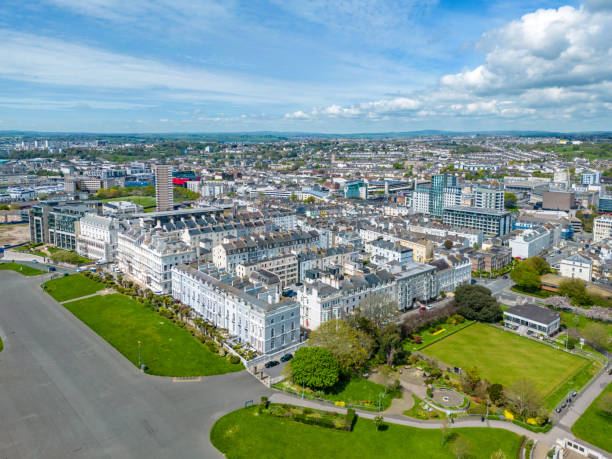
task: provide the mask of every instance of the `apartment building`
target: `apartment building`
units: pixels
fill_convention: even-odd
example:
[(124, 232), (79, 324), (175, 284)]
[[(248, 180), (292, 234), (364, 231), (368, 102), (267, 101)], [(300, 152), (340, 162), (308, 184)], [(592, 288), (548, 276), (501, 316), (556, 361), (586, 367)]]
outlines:
[(172, 267), (172, 297), (193, 309), (198, 316), (221, 328), (227, 329), (233, 341), (246, 344), (262, 355), (278, 353), (300, 343), (300, 304), (287, 300), (281, 301), (281, 297), (276, 289), (270, 289), (264, 284), (253, 283), (233, 277), (222, 271), (217, 270), (213, 265), (203, 266), (199, 269), (189, 265), (180, 265)]
[(298, 281), (298, 259), (296, 255), (292, 254), (283, 255), (265, 260), (242, 264), (237, 265), (236, 270), (237, 277), (248, 278), (252, 273), (261, 270), (269, 271), (279, 277), (282, 287), (294, 284)]
[(155, 165), (153, 168), (155, 176), (156, 202), (156, 211), (167, 211), (173, 209), (173, 198), (172, 171), (172, 166), (168, 165)]
[(612, 237), (612, 215), (602, 215), (594, 218), (593, 233), (593, 242), (597, 242), (602, 240), (607, 239)]
[(499, 189), (491, 188), (475, 188), (473, 192), (474, 198), (475, 208), (481, 208), (494, 209), (502, 211), (504, 210), (504, 191)]
[(593, 275), (593, 262), (589, 259), (579, 254), (575, 253), (560, 261), (559, 266), (559, 274), (563, 277), (580, 279), (586, 282), (591, 282)]
[(509, 212), (493, 209), (488, 209), (459, 206), (454, 206), (443, 210), (442, 219), (444, 223), (452, 226), (465, 227), (483, 231), (484, 234), (489, 235), (503, 236), (511, 231), (512, 223), (512, 219)]
[(171, 292), (171, 271), (174, 266), (190, 262), (196, 259), (198, 249), (190, 247), (178, 235), (165, 233), (160, 228), (152, 229), (142, 228), (134, 225), (126, 231), (119, 232), (117, 242), (117, 265), (124, 273), (143, 286), (159, 294), (165, 294)]
[(451, 254), (446, 256), (441, 256), (429, 264), (436, 268), (437, 289), (441, 292), (453, 292), (458, 286), (471, 283), (471, 272), (472, 264), (470, 260), (462, 255), (458, 254)]
[(304, 250), (313, 249), (318, 246), (319, 240), (319, 235), (316, 231), (306, 232), (297, 230), (286, 232), (271, 232), (263, 234), (253, 235), (247, 237), (225, 242), (218, 245), (213, 248), (213, 261), (216, 266), (229, 272), (233, 272), (239, 264), (245, 264), (268, 259), (291, 253), (295, 251), (299, 252)]
[(94, 214), (89, 214), (79, 220), (79, 233), (77, 239), (77, 253), (88, 258), (95, 260), (103, 260), (107, 262), (113, 261), (117, 246), (118, 222), (115, 218), (102, 216)]
[(365, 244), (365, 249), (371, 256), (371, 261), (377, 264), (395, 262), (401, 266), (405, 265), (413, 261), (413, 250), (409, 247), (403, 245), (399, 242), (394, 242), (386, 241), (383, 239), (378, 239)]
[(551, 247), (551, 233), (545, 226), (538, 226), (524, 231), (512, 239), (507, 242), (512, 251), (512, 256), (515, 258), (526, 259), (538, 255)]
[(472, 271), (476, 272), (485, 271), (490, 273), (498, 270), (508, 265), (512, 262), (512, 250), (505, 247), (497, 247), (493, 246), (486, 251), (478, 251), (469, 255), (470, 260), (472, 264)]
[(306, 272), (313, 269), (319, 269), (323, 270), (331, 266), (343, 266), (347, 263), (355, 261), (359, 258), (359, 253), (353, 246), (339, 246), (333, 248), (310, 250), (303, 251), (297, 254), (298, 268), (298, 279), (300, 282), (304, 281)]

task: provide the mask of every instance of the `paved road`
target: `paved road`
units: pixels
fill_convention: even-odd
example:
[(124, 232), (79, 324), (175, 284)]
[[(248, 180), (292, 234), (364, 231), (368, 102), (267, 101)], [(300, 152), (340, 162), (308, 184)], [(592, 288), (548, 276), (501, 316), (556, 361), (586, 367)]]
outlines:
[(174, 382), (170, 379), (144, 375), (108, 344), (40, 289), (38, 285), (50, 275), (27, 278), (11, 271), (0, 271), (0, 331), (5, 347), (0, 356), (0, 457), (15, 458), (154, 458), (179, 457), (183, 458), (220, 457), (219, 452), (209, 443), (209, 432), (215, 420), (230, 411), (241, 407), (246, 400), (257, 400), (269, 391), (245, 372), (202, 378), (201, 382)]

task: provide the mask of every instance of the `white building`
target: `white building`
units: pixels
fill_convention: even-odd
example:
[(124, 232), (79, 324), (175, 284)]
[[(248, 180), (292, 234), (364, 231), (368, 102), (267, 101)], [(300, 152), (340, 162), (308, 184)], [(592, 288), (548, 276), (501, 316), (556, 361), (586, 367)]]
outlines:
[(509, 246), (512, 250), (512, 257), (515, 258), (526, 259), (538, 255), (551, 247), (551, 234), (549, 230), (541, 225), (527, 230), (526, 230), (509, 241)]
[(591, 260), (578, 254), (573, 254), (560, 261), (559, 266), (559, 274), (563, 277), (580, 279), (586, 282), (590, 282), (592, 280), (593, 270), (593, 264)]
[(593, 235), (593, 242), (598, 242), (598, 241), (612, 237), (612, 215), (602, 215), (594, 218)]
[(138, 213), (143, 212), (143, 206), (129, 201), (110, 201), (103, 204), (102, 211), (105, 216), (124, 217)]
[(458, 254), (453, 254), (446, 256), (441, 256), (429, 264), (436, 268), (437, 287), (439, 292), (453, 292), (458, 286), (470, 283), (471, 279), (472, 264), (469, 258), (463, 256)]
[(193, 309), (198, 316), (221, 328), (227, 329), (234, 341), (247, 344), (260, 354), (275, 354), (300, 343), (300, 305), (291, 301), (280, 301), (279, 291), (266, 289), (265, 285), (245, 283), (239, 288), (232, 285), (232, 280), (227, 274), (215, 270), (214, 266), (197, 268), (186, 265), (179, 265), (172, 268), (172, 297)]
[(532, 335), (543, 335), (549, 337), (558, 331), (560, 324), (560, 314), (543, 307), (532, 304), (525, 304), (515, 306), (503, 312), (505, 326), (521, 333)]
[(254, 272), (263, 269), (268, 271), (278, 276), (283, 287), (294, 284), (298, 281), (298, 263), (296, 255), (292, 254), (278, 256), (277, 257), (245, 264), (241, 264), (236, 267), (236, 274), (240, 277), (247, 278)]
[(480, 208), (487, 208), (500, 210), (504, 210), (504, 191), (499, 189), (491, 188), (475, 188), (473, 192), (474, 196), (475, 203), (475, 207)]
[(79, 220), (79, 229), (77, 239), (77, 253), (88, 258), (95, 260), (105, 260), (107, 263), (113, 261), (117, 246), (118, 221), (114, 218), (101, 216), (94, 214), (90, 214), (83, 217)]
[(173, 266), (190, 262), (196, 258), (196, 249), (192, 248), (180, 239), (178, 235), (165, 233), (158, 229), (145, 229), (134, 226), (128, 231), (118, 233), (117, 256), (118, 267), (127, 275), (140, 284), (158, 293), (169, 293), (171, 289), (171, 270)]
[(601, 172), (599, 171), (596, 171), (592, 172), (586, 172), (581, 174), (581, 184), (586, 185), (597, 185), (600, 183), (601, 179)]
[(407, 264), (413, 261), (413, 250), (397, 242), (386, 241), (382, 239), (378, 239), (365, 244), (365, 249), (371, 256), (372, 261), (376, 263), (386, 263), (395, 261), (402, 266)]
[(414, 213), (429, 214), (430, 193), (425, 191), (414, 191), (412, 195), (412, 209)]

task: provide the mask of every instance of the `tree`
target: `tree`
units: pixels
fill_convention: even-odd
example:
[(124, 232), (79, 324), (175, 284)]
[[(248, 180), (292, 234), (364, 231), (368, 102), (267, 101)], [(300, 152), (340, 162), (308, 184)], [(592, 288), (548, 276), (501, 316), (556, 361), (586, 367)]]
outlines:
[(510, 275), (511, 279), (520, 287), (528, 291), (534, 291), (539, 289), (541, 284), (540, 275), (524, 261), (518, 264), (513, 270)]
[(404, 167), (403, 163), (399, 162), (395, 162), (394, 164), (393, 162), (393, 168), (396, 169), (403, 169)]
[(305, 203), (315, 203), (315, 198), (312, 196), (310, 196), (305, 199), (304, 200)]
[(379, 354), (383, 356), (387, 365), (393, 365), (399, 356), (403, 361), (404, 350), (403, 352), (401, 332), (399, 325), (391, 324), (379, 331), (376, 338), (379, 350)]
[(492, 403), (499, 405), (503, 400), (504, 395), (503, 390), (503, 386), (500, 384), (492, 384), (489, 388), (489, 397)]
[(341, 369), (346, 371), (355, 370), (363, 366), (370, 357), (373, 345), (371, 337), (359, 330), (352, 328), (348, 323), (341, 319), (332, 319), (322, 324), (315, 330), (311, 334), (309, 341), (310, 346), (322, 347), (332, 353), (336, 358)]
[(518, 200), (516, 195), (513, 193), (507, 192), (505, 193), (504, 194), (504, 207), (508, 210), (512, 210), (516, 208)]
[(459, 459), (463, 459), (469, 456), (471, 452), (471, 445), (465, 437), (461, 435), (456, 435), (454, 440), (451, 445), (451, 450), (455, 456)]
[(377, 431), (381, 429), (384, 424), (384, 420), (383, 416), (379, 414), (374, 417), (374, 421), (376, 428)]
[(464, 374), (462, 383), (466, 392), (472, 393), (479, 382), (481, 378), (480, 377), (477, 367), (473, 366), (466, 370)]
[(451, 248), (452, 248), (453, 244), (453, 242), (449, 240), (446, 240), (443, 245), (444, 245), (444, 246), (447, 250)]
[(588, 323), (585, 327), (582, 333), (585, 340), (599, 348), (605, 348), (609, 344), (611, 339), (609, 334), (606, 328), (603, 324), (595, 323)]
[(302, 384), (310, 388), (317, 389), (326, 389), (332, 387), (338, 382), (340, 370), (335, 357), (332, 353), (325, 349), (318, 347), (302, 347), (296, 351), (290, 365), (294, 382), (301, 385)]
[(367, 296), (359, 302), (358, 307), (355, 312), (358, 316), (363, 317), (372, 321), (376, 328), (381, 328), (392, 321), (395, 317), (399, 315), (398, 304), (392, 299), (390, 295), (382, 294), (376, 294)]
[(507, 398), (515, 413), (523, 417), (536, 416), (542, 405), (542, 397), (538, 390), (532, 381), (525, 379), (518, 380), (509, 387)]
[(591, 304), (591, 299), (587, 292), (586, 287), (584, 281), (577, 279), (574, 278), (570, 279), (565, 279), (560, 282), (558, 290), (560, 295), (566, 296), (572, 300), (575, 304), (582, 305), (587, 305)]
[(455, 289), (455, 301), (457, 305), (457, 312), (466, 318), (472, 320), (476, 320), (484, 322), (496, 322), (502, 319), (502, 312), (500, 307), (496, 300), (491, 295), (491, 291), (483, 286), (466, 284), (460, 286)]
[(476, 241), (473, 246), (474, 250), (479, 250), (480, 248), (479, 244)]
[(538, 275), (542, 275), (551, 272), (549, 264), (547, 263), (545, 259), (539, 256), (535, 256), (524, 260), (524, 264), (535, 271)]

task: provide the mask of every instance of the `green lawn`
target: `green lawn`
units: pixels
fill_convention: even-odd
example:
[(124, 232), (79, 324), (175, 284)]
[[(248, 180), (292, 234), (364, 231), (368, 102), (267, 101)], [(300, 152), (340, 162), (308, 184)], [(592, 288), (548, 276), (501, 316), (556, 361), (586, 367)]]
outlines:
[(46, 248), (50, 254), (50, 258), (56, 262), (63, 262), (76, 265), (83, 264), (89, 264), (93, 262), (93, 261), (85, 257), (78, 255), (76, 252), (62, 249), (50, 246)]
[(107, 341), (134, 364), (138, 366), (138, 341), (141, 341), (141, 361), (148, 366), (147, 373), (163, 376), (202, 376), (239, 371), (245, 368), (240, 364), (230, 364), (228, 360), (213, 353), (186, 330), (169, 320), (162, 317), (137, 301), (121, 294), (112, 294), (64, 303), (65, 307)]
[(3, 349), (3, 343), (1, 337), (0, 338), (0, 353)]
[[(612, 335), (612, 323), (607, 323), (594, 320), (590, 319), (583, 315), (570, 312), (560, 311), (562, 324), (563, 324), (570, 328), (574, 327), (582, 331), (588, 324), (593, 323), (598, 323), (606, 327), (610, 335)], [(612, 352), (612, 341), (607, 347), (608, 351)]]
[(46, 288), (46, 292), (59, 302), (65, 301), (93, 294), (106, 288), (105, 284), (90, 279), (82, 274), (76, 274), (51, 280), (43, 284)]
[(612, 416), (606, 414), (598, 408), (600, 402), (604, 395), (612, 393), (612, 384), (609, 384), (599, 397), (595, 400), (583, 414), (574, 424), (571, 430), (576, 436), (611, 453), (612, 453)]
[(421, 349), (435, 341), (443, 338), (470, 325), (474, 321), (467, 321), (463, 323), (454, 325), (446, 324), (442, 324), (441, 326), (444, 331), (435, 335), (429, 332), (427, 328), (414, 334), (414, 336), (420, 336), (422, 340), (421, 344), (416, 344), (407, 339), (404, 345), (404, 349), (411, 352)]
[[(266, 415), (258, 415), (256, 407), (237, 410), (216, 421), (209, 436), (213, 445), (229, 458), (288, 458), (292, 457), (309, 458), (397, 458), (401, 457), (416, 458), (452, 458), (456, 456), (451, 452), (452, 439), (443, 445), (440, 430), (420, 429), (392, 424), (387, 424), (387, 430), (377, 431), (373, 421), (358, 417), (352, 432), (340, 431), (322, 427), (307, 425)], [(471, 449), (471, 457), (489, 459), (493, 453), (501, 448), (509, 459), (517, 456), (523, 439), (514, 433), (498, 429), (478, 428), (458, 428), (451, 431), (455, 436), (459, 435), (469, 442)]]
[(135, 203), (144, 207), (145, 208), (151, 207), (155, 207), (156, 203), (155, 197), (147, 196), (143, 196), (133, 195), (135, 196), (130, 196), (115, 198), (105, 199), (101, 201), (105, 203), (113, 201), (127, 201)]
[(19, 273), (26, 276), (30, 276), (39, 275), (46, 272), (29, 266), (11, 262), (9, 263), (0, 263), (0, 270), (11, 270)]
[[(465, 368), (476, 366), (482, 377), (493, 383), (499, 383), (507, 387), (517, 380), (526, 379), (532, 380), (545, 396), (554, 392), (567, 380), (592, 367), (593, 362), (565, 352), (554, 349), (546, 345), (501, 329), (478, 323), (426, 348), (422, 352), (437, 358), (447, 364)], [(590, 377), (587, 371), (587, 379), (580, 378), (575, 382), (584, 384)], [(556, 400), (549, 402), (554, 406)]]
[[(323, 393), (318, 392), (316, 393), (306, 388), (304, 390), (306, 396), (317, 397), (332, 401), (342, 401), (354, 405), (358, 405), (366, 409), (374, 410), (378, 411), (379, 394), (383, 394), (380, 400), (381, 408), (383, 410), (387, 409), (391, 404), (394, 397), (392, 393), (386, 393), (384, 386), (362, 378), (354, 377), (349, 380), (344, 380), (337, 384), (333, 389)], [(288, 389), (298, 394), (302, 394), (302, 387), (294, 384), (290, 381), (286, 381), (274, 386), (283, 389)]]

